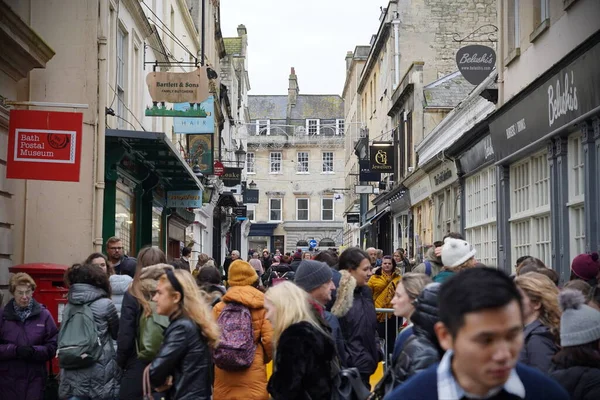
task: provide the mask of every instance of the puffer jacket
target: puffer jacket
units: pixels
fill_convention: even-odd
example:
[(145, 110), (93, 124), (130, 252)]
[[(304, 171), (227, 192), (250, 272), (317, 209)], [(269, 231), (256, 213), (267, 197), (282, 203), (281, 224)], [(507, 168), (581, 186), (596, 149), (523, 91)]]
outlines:
[[(370, 278), (368, 282), (368, 286), (372, 291), (375, 308), (392, 308), (391, 301), (393, 297), (398, 283), (401, 277), (398, 273), (394, 271), (391, 276), (387, 277), (384, 275), (380, 267)], [(388, 319), (394, 316), (390, 313), (377, 313), (377, 320), (380, 322), (384, 322), (386, 318)]]
[[(433, 278), (440, 272), (443, 267), (443, 263), (442, 262), (441, 257), (437, 257), (435, 254), (435, 248), (431, 247), (427, 252), (424, 258), (429, 261), (431, 265), (431, 278)], [(426, 273), (426, 266), (424, 262), (414, 268), (411, 272), (420, 273)]]
[(413, 333), (406, 341), (400, 354), (393, 364), (394, 387), (405, 381), (412, 376), (426, 369), (432, 365), (440, 361), (443, 353), (434, 330), (434, 325), (439, 321), (438, 310), (438, 299), (440, 284), (433, 283), (428, 285), (418, 297), (416, 301), (415, 310), (411, 316), (411, 321), (413, 324)]
[(565, 369), (557, 369), (549, 375), (563, 386), (571, 396), (571, 400), (595, 400), (600, 399), (600, 367), (596, 368), (577, 366), (567, 368)]
[[(31, 314), (23, 321), (16, 315), (14, 308), (14, 299), (11, 299), (4, 309), (0, 309), (0, 391), (2, 400), (41, 400), (43, 396), (46, 372), (46, 362), (54, 357), (56, 351), (58, 330), (50, 312), (41, 304), (33, 300)], [(16, 351), (18, 346), (32, 346), (34, 350), (32, 357), (28, 360), (18, 358)]]
[(252, 365), (248, 368), (240, 371), (229, 371), (221, 369), (215, 366), (214, 395), (214, 400), (264, 400), (268, 399), (266, 372), (266, 364), (271, 361), (273, 349), (272, 344), (272, 327), (270, 323), (265, 317), (266, 311), (264, 307), (264, 294), (256, 288), (249, 286), (233, 286), (226, 292), (221, 301), (214, 306), (213, 313), (216, 320), (228, 302), (236, 302), (248, 307), (251, 312), (255, 343), (257, 347)]
[(549, 329), (538, 320), (536, 320), (524, 327), (524, 344), (519, 356), (519, 362), (538, 369), (547, 375), (553, 366), (552, 359), (559, 349), (552, 334)]
[(347, 367), (356, 367), (361, 375), (373, 375), (382, 356), (379, 348), (377, 330), (378, 324), (371, 289), (367, 286), (357, 287), (355, 280), (347, 270), (342, 270), (336, 301), (331, 310), (332, 314), (338, 318), (345, 342), (347, 359), (346, 360)]
[(168, 377), (172, 377), (172, 385), (167, 394), (167, 398), (171, 400), (211, 400), (211, 383), (210, 379), (211, 355), (207, 342), (200, 329), (194, 321), (184, 316), (171, 320), (169, 327), (165, 330), (163, 343), (157, 355), (150, 365), (150, 382), (153, 387), (158, 387), (164, 385)]
[(123, 297), (133, 279), (128, 275), (111, 275), (110, 278), (111, 293), (112, 291), (111, 298), (117, 310), (118, 314), (120, 318), (123, 299)]
[(60, 375), (59, 398), (79, 397), (87, 397), (93, 400), (115, 398), (118, 394), (121, 372), (115, 361), (115, 352), (112, 340), (117, 338), (119, 326), (117, 310), (105, 291), (92, 285), (76, 283), (71, 286), (68, 295), (69, 304), (79, 305), (88, 304), (94, 317), (99, 338), (103, 346), (103, 352), (98, 362), (87, 368), (72, 370), (61, 369)]

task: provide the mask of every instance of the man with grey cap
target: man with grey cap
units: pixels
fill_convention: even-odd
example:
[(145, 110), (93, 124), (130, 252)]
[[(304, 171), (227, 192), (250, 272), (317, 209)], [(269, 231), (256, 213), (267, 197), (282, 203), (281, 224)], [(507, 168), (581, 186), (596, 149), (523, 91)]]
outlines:
[(336, 317), (325, 309), (325, 305), (331, 300), (332, 291), (336, 289), (333, 280), (333, 273), (330, 267), (326, 263), (312, 260), (303, 260), (299, 265), (293, 282), (308, 293), (312, 299), (311, 303), (318, 319), (325, 330), (330, 331), (335, 342), (339, 358), (342, 365), (346, 365), (346, 355), (345, 344), (339, 323)]

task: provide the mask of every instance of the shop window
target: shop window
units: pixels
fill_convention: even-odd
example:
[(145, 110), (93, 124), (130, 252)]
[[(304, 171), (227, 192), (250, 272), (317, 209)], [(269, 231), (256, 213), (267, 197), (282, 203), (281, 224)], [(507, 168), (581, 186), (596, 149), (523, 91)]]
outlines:
[(280, 198), (272, 198), (270, 199), (269, 200), (269, 220), (272, 221), (282, 221), (282, 199)]
[(256, 172), (256, 166), (255, 164), (256, 160), (256, 156), (254, 152), (247, 152), (246, 157), (246, 172), (249, 174), (255, 174)]
[(583, 148), (581, 140), (581, 135), (578, 133), (569, 137), (568, 144), (569, 188), (568, 202), (569, 214), (570, 244), (570, 253), (571, 259), (580, 254), (585, 253), (585, 226), (584, 183), (584, 159)]
[(274, 174), (278, 174), (281, 173), (282, 165), (282, 153), (280, 152), (270, 152), (270, 173)]
[(307, 152), (299, 152), (297, 153), (297, 157), (296, 172), (299, 173), (309, 173), (309, 153)]
[(132, 253), (134, 234), (134, 208), (135, 206), (134, 197), (128, 187), (122, 187), (119, 185), (116, 191), (116, 202), (115, 225), (115, 236), (121, 238), (124, 248), (123, 253), (128, 255)]
[(307, 198), (297, 198), (296, 201), (296, 219), (299, 221), (308, 221), (309, 219), (309, 199)]
[(334, 219), (334, 202), (333, 198), (323, 198), (322, 201), (322, 208), (321, 219), (324, 221), (333, 221)]
[(496, 181), (495, 168), (491, 167), (465, 179), (465, 185), (465, 234), (468, 242), (472, 242), (477, 251), (477, 258), (483, 263), (487, 265), (496, 265), (497, 261), (497, 236), (496, 213)]
[(162, 249), (165, 246), (161, 243), (162, 223), (162, 211), (163, 211), (162, 207), (152, 207), (152, 246), (157, 247)]
[(578, 255), (586, 252), (585, 249), (585, 218), (584, 205), (569, 207), (570, 227), (570, 232), (571, 242), (570, 246), (571, 260)]

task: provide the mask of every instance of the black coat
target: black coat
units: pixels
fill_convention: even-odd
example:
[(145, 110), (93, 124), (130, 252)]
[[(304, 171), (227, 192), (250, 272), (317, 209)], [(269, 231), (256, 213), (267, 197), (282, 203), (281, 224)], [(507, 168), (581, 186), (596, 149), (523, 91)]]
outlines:
[(141, 400), (143, 395), (143, 388), (142, 383), (143, 371), (148, 363), (138, 359), (135, 341), (138, 334), (138, 322), (140, 317), (141, 309), (137, 299), (127, 291), (126, 291), (123, 297), (117, 342), (116, 362), (123, 371), (119, 395), (121, 400)]
[(564, 387), (571, 396), (571, 400), (595, 400), (600, 399), (600, 368), (595, 368), (575, 366), (567, 369), (558, 369), (549, 374)]
[(173, 383), (168, 392), (168, 399), (173, 400), (210, 400), (212, 396), (211, 357), (208, 345), (198, 326), (191, 319), (184, 317), (173, 320), (165, 331), (163, 343), (150, 367), (150, 380), (153, 387), (162, 386), (170, 375), (173, 379)]
[(115, 274), (120, 275), (128, 275), (133, 278), (135, 274), (137, 263), (136, 258), (126, 256), (123, 256), (118, 266), (114, 266)]
[(538, 369), (547, 375), (552, 368), (552, 358), (559, 349), (552, 334), (549, 329), (538, 320), (536, 320), (526, 326), (524, 330), (524, 344), (519, 356), (519, 361), (527, 365)]
[(332, 379), (331, 363), (335, 355), (333, 339), (307, 322), (301, 322), (292, 325), (285, 329), (278, 341), (274, 363), (274, 371), (268, 383), (267, 389), (273, 400), (314, 400), (329, 399), (331, 395)]

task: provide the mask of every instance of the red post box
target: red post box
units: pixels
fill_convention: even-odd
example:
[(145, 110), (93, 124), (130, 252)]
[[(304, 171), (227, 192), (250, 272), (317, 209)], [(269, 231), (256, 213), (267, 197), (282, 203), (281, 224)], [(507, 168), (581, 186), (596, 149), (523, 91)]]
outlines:
[[(50, 312), (55, 322), (59, 328), (62, 321), (62, 316), (64, 308), (67, 302), (67, 296), (68, 290), (64, 281), (64, 275), (69, 266), (49, 263), (31, 263), (29, 264), (23, 264), (9, 267), (9, 272), (14, 273), (24, 272), (30, 275), (36, 283), (36, 289), (33, 295), (36, 301), (44, 305)], [(58, 359), (54, 358), (52, 364), (53, 372), (57, 374), (59, 370), (58, 363)]]

